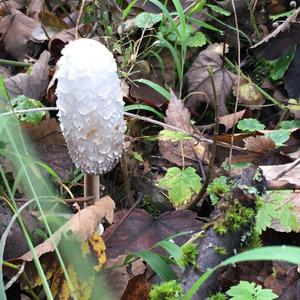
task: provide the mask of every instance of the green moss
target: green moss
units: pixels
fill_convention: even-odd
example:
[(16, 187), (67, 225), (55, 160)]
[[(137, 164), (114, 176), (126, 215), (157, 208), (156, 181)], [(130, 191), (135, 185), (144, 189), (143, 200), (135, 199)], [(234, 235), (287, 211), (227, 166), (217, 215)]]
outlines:
[(255, 216), (255, 212), (253, 208), (246, 207), (242, 205), (238, 202), (236, 202), (230, 207), (228, 209), (226, 213), (222, 219), (218, 220), (214, 226), (214, 230), (220, 235), (226, 234), (231, 231), (232, 232), (238, 231), (239, 230), (244, 226), (248, 224), (252, 221)]
[(210, 297), (209, 300), (224, 300), (228, 299), (226, 295), (223, 293), (219, 292), (215, 294)]
[(190, 266), (188, 265), (195, 266), (196, 264), (196, 258), (198, 254), (198, 251), (197, 244), (193, 243), (188, 243), (182, 246), (183, 257), (180, 259), (179, 266), (181, 267), (185, 267)]
[(176, 280), (172, 280), (172, 281), (163, 282), (163, 283), (155, 285), (152, 286), (149, 294), (150, 300), (182, 300), (184, 295), (184, 291), (182, 287)]
[(219, 255), (224, 256), (222, 255), (227, 255), (228, 253), (225, 247), (214, 245), (213, 248)]

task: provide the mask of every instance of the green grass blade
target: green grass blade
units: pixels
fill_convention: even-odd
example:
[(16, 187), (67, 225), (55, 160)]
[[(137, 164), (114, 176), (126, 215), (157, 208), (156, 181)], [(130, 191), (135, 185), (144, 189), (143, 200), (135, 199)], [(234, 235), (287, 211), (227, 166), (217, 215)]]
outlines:
[(182, 259), (183, 253), (181, 247), (180, 247), (176, 244), (173, 242), (166, 240), (164, 240), (159, 242), (154, 246), (161, 247), (167, 251), (170, 255), (171, 256), (173, 257), (177, 264), (179, 264), (181, 257)]
[(134, 110), (143, 110), (151, 112), (155, 114), (158, 118), (163, 119), (164, 119), (164, 115), (152, 107), (148, 105), (144, 104), (131, 104), (124, 107), (124, 111), (126, 112)]
[(152, 81), (145, 79), (138, 79), (133, 81), (136, 82), (142, 83), (147, 85), (153, 89), (157, 92), (159, 93), (167, 99), (170, 100), (170, 92), (168, 91), (164, 88), (157, 84)]
[(138, 251), (140, 252), (135, 253), (135, 255), (143, 259), (157, 274), (163, 281), (167, 281), (177, 279), (177, 276), (167, 263), (157, 254), (150, 251), (144, 250)]
[(19, 216), (23, 209), (25, 209), (27, 206), (35, 201), (35, 199), (32, 199), (20, 207), (15, 213), (12, 217), (4, 232), (1, 237), (0, 242), (0, 299), (6, 300), (7, 298), (5, 292), (3, 277), (3, 260), (4, 250), (7, 238), (10, 231), (15, 221)]

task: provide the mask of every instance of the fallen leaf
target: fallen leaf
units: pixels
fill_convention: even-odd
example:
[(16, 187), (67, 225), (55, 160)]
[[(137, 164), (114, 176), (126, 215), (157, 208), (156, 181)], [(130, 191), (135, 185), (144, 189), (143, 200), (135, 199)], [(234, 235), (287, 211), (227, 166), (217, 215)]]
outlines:
[(293, 168), (285, 174), (277, 179), (278, 175), (284, 170), (288, 168), (293, 163), (286, 163), (288, 164), (274, 165), (265, 166), (267, 165), (261, 165), (260, 167), (263, 171), (264, 175), (269, 183), (269, 181), (273, 181), (275, 180), (279, 182), (288, 183), (295, 186), (299, 188), (300, 186), (300, 165), (298, 165)]
[(122, 266), (126, 255), (122, 255), (115, 258), (108, 259), (104, 269), (102, 273), (103, 273), (107, 285), (112, 292), (113, 296), (113, 299), (123, 299), (122, 297), (125, 291), (128, 291), (132, 285), (131, 280), (144, 274), (146, 270), (146, 266), (141, 259), (139, 259), (128, 265)]
[[(97, 201), (94, 205), (89, 206), (83, 209), (74, 215), (70, 220), (54, 233), (51, 240), (50, 237), (42, 243), (35, 247), (36, 255), (39, 257), (44, 254), (49, 252), (53, 252), (55, 248), (52, 242), (52, 239), (58, 245), (61, 240), (62, 236), (70, 231), (80, 240), (85, 241), (89, 240), (93, 235), (101, 219), (106, 218), (108, 222), (112, 222), (115, 205), (114, 201), (108, 196), (105, 196)], [(33, 259), (32, 253), (30, 251), (18, 258), (24, 261), (32, 261)]]
[[(38, 22), (28, 17), (16, 9), (12, 9), (10, 14), (0, 19), (0, 36), (2, 35), (3, 43), (4, 41), (5, 48), (12, 56), (18, 60), (25, 59), (26, 55), (34, 57), (39, 51), (41, 46), (37, 45), (45, 40), (39, 40), (35, 39), (32, 35), (32, 30), (40, 24)], [(31, 41), (33, 44), (29, 45)]]
[(229, 114), (226, 105), (226, 100), (232, 89), (232, 87), (236, 78), (236, 75), (227, 70), (223, 66), (223, 61), (221, 55), (220, 49), (223, 49), (223, 44), (214, 44), (207, 47), (205, 50), (201, 51), (185, 76), (185, 83), (189, 94), (193, 94), (188, 97), (187, 106), (193, 114), (194, 113), (199, 114), (198, 110), (199, 106), (199, 102), (209, 103), (214, 107), (215, 100), (213, 95), (212, 82), (208, 72), (208, 67), (210, 67), (213, 74), (212, 76), (216, 91), (216, 96), (219, 102), (219, 108), (221, 116)]
[[(187, 140), (173, 141), (171, 140), (167, 141), (163, 138), (159, 137), (159, 141), (158, 143), (160, 152), (163, 156), (171, 162), (176, 164), (179, 166), (186, 165), (194, 165), (198, 167), (199, 161), (200, 160), (207, 164), (208, 162), (208, 147), (207, 143), (203, 142), (199, 142), (192, 138)], [(166, 114), (165, 123), (176, 127), (181, 129), (189, 133), (195, 132), (190, 122), (191, 116), (189, 110), (184, 106), (184, 102), (176, 97), (173, 91), (171, 91), (171, 96), (170, 100)]]
[(142, 275), (137, 275), (130, 279), (124, 293), (120, 299), (123, 300), (148, 300), (149, 298), (150, 285), (145, 274), (140, 274)]
[(225, 115), (221, 117), (220, 116), (219, 123), (225, 126), (225, 132), (226, 132), (230, 129), (234, 127), (238, 122), (240, 120), (245, 117), (245, 115), (249, 112), (246, 110), (247, 109), (236, 112), (236, 114), (232, 114)]
[(251, 136), (244, 139), (245, 147), (247, 150), (252, 152), (259, 153), (267, 153), (275, 150), (275, 143), (272, 139), (265, 137), (261, 136), (257, 136), (255, 137)]
[[(123, 254), (127, 254), (129, 252), (133, 252), (152, 247), (155, 243), (165, 238), (181, 232), (190, 231), (199, 231), (202, 224), (196, 218), (197, 214), (191, 211), (186, 210), (182, 210), (164, 213), (157, 218), (155, 218), (146, 211), (141, 209), (134, 209), (128, 218), (122, 222), (122, 225), (115, 230), (118, 225), (118, 222), (124, 217), (127, 212), (126, 210), (119, 211), (115, 215), (115, 224), (108, 228), (103, 235), (107, 249), (107, 255), (109, 258), (113, 258)], [(179, 243), (183, 243), (188, 237), (184, 236), (174, 239)]]
[(48, 73), (48, 61), (50, 57), (50, 53), (48, 51), (44, 51), (40, 56), (39, 60), (35, 63), (30, 74), (24, 73), (20, 73), (12, 77), (4, 79), (7, 90), (10, 97), (15, 97), (19, 95), (23, 95), (37, 100), (41, 100), (46, 91), (49, 82)]

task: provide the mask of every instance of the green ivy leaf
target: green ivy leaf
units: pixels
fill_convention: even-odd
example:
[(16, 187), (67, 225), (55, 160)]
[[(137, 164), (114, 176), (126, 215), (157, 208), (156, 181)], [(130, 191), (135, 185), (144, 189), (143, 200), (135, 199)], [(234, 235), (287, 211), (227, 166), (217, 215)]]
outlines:
[(300, 128), (300, 120), (292, 120), (288, 121), (282, 121), (280, 124), (280, 128), (283, 129), (287, 129)]
[(286, 129), (280, 129), (278, 130), (274, 130), (271, 132), (265, 134), (265, 136), (272, 139), (275, 143), (276, 147), (280, 147), (284, 145), (285, 142), (289, 140), (291, 132), (290, 130)]
[(177, 167), (169, 168), (164, 178), (159, 181), (159, 186), (168, 190), (170, 199), (174, 204), (176, 206), (184, 203), (189, 200), (194, 192), (199, 192), (201, 186), (200, 179), (199, 175), (197, 174), (195, 169), (191, 167), (182, 170)]
[(134, 24), (138, 27), (144, 29), (149, 29), (162, 20), (162, 16), (159, 14), (157, 14), (144, 12), (140, 14), (134, 19)]
[(265, 125), (264, 125), (257, 120), (252, 118), (245, 118), (247, 119), (243, 119), (238, 122), (237, 126), (241, 131), (248, 132), (254, 132), (259, 130), (263, 130), (265, 127)]
[(197, 32), (197, 33), (187, 39), (186, 43), (188, 47), (200, 47), (204, 46), (207, 42), (206, 37), (202, 32)]

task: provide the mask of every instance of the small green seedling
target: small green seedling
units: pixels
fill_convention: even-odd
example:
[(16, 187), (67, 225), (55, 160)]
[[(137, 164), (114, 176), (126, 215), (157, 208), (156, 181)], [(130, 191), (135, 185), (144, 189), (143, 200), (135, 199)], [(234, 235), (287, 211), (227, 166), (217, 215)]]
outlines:
[(163, 283), (155, 285), (153, 285), (149, 294), (150, 300), (182, 300), (184, 295), (184, 291), (182, 287), (179, 283), (174, 280), (170, 281), (164, 282)]
[(278, 298), (278, 296), (270, 289), (264, 289), (259, 285), (245, 281), (239, 281), (241, 282), (237, 285), (232, 287), (225, 293), (230, 296), (229, 300), (270, 300)]
[(194, 192), (197, 193), (200, 191), (201, 185), (200, 178), (196, 171), (193, 167), (189, 167), (184, 169), (181, 169), (177, 167), (172, 167), (168, 169), (168, 170), (165, 176), (159, 182), (158, 186), (164, 188), (168, 191), (168, 195), (173, 205), (176, 207), (183, 205), (188, 202), (191, 198)]

